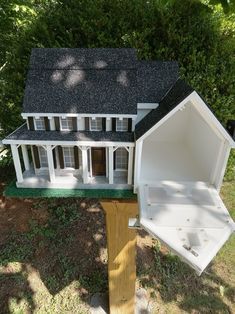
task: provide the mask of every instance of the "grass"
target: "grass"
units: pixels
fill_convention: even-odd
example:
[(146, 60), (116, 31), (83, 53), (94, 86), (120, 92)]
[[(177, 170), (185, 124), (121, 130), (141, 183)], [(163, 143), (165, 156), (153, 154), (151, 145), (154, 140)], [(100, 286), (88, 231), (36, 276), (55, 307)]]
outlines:
[[(7, 235), (4, 241), (0, 239), (0, 312), (7, 313), (67, 313), (89, 313), (88, 304), (90, 296), (96, 292), (106, 292), (108, 288), (107, 273), (107, 257), (104, 215), (96, 199), (62, 198), (43, 198), (41, 199), (33, 199), (29, 210), (28, 229), (24, 232), (18, 232), (13, 229), (6, 230)], [(138, 246), (137, 253), (137, 285), (146, 288), (153, 304), (153, 313), (235, 313), (234, 301), (235, 295), (235, 256), (234, 249), (235, 239), (233, 235), (202, 276), (198, 277), (193, 270), (165, 248), (157, 241), (152, 241), (152, 247), (145, 242), (145, 252)], [(223, 199), (231, 214), (235, 219), (235, 189), (234, 182), (224, 184), (221, 193)], [(140, 234), (139, 238), (144, 239), (144, 235)], [(19, 217), (23, 213), (19, 212)]]

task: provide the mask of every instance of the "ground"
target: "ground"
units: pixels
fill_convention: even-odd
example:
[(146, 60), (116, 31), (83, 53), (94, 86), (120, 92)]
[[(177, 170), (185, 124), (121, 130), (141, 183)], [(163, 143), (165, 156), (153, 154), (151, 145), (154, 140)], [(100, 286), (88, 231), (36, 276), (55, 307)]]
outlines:
[[(66, 198), (60, 199), (21, 199), (5, 198), (0, 196), (0, 313), (12, 313), (16, 314), (31, 313), (87, 313), (90, 297), (94, 292), (107, 292), (107, 255), (104, 213), (97, 199)], [(194, 271), (169, 252), (166, 248), (150, 238), (145, 232), (140, 231), (138, 235), (137, 248), (137, 285), (146, 288), (153, 305), (152, 313), (235, 313), (235, 254), (234, 249), (235, 237), (233, 236), (201, 277), (197, 276)], [(222, 197), (235, 219), (235, 186), (233, 182), (223, 184)], [(1, 180), (1, 196), (6, 182), (2, 171)]]

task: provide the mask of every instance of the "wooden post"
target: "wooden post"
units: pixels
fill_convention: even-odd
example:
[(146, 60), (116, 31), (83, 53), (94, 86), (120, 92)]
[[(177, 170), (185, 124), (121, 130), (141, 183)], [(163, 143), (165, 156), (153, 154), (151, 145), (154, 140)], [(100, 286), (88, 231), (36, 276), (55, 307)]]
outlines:
[(136, 271), (136, 230), (130, 229), (128, 227), (128, 222), (129, 218), (135, 218), (138, 213), (138, 206), (137, 202), (128, 200), (118, 201), (105, 200), (101, 202), (106, 214), (106, 222), (108, 254), (108, 265), (109, 287), (109, 302), (110, 314), (134, 314), (135, 310), (135, 293)]

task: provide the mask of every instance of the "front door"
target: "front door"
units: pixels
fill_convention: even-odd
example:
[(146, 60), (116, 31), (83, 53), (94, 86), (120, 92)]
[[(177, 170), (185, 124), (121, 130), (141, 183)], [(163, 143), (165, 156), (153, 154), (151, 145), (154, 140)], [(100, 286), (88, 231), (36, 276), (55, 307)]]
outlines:
[(92, 171), (94, 176), (100, 175), (105, 175), (106, 173), (106, 159), (105, 148), (101, 147), (92, 147), (91, 151), (92, 159)]

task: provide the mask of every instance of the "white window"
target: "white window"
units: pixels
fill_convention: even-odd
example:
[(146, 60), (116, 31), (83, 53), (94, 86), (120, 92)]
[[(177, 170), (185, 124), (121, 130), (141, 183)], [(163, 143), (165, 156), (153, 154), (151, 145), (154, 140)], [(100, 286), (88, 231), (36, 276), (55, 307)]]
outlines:
[(45, 127), (44, 118), (36, 118), (34, 119), (35, 123), (35, 129), (38, 130), (45, 130)]
[(115, 152), (116, 157), (115, 158), (116, 166), (116, 170), (127, 170), (128, 166), (128, 153), (126, 149), (124, 148), (118, 148)]
[(72, 147), (63, 147), (64, 163), (65, 167), (74, 168), (75, 168), (74, 153), (74, 148)]
[(116, 119), (116, 131), (128, 131), (128, 118), (124, 118), (122, 119)]
[(68, 118), (61, 118), (60, 121), (61, 126), (61, 130), (65, 130), (69, 131), (73, 130), (73, 122), (71, 117), (66, 117)]
[(48, 163), (47, 154), (46, 150), (42, 147), (41, 146), (39, 147), (38, 148), (39, 153), (40, 165), (42, 168), (47, 167), (48, 167)]
[(93, 131), (102, 131), (102, 118), (90, 118), (90, 130)]

